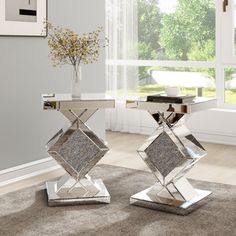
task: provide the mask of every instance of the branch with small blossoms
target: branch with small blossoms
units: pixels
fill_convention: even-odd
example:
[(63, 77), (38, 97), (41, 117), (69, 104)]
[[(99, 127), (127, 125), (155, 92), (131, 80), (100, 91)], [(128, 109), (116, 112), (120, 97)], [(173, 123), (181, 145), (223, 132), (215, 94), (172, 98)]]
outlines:
[(54, 26), (51, 22), (45, 22), (45, 27), (47, 27), (48, 33), (48, 44), (50, 51), (50, 57), (53, 63), (53, 66), (59, 66), (67, 64), (74, 66), (74, 68), (77, 72), (77, 69), (81, 63), (86, 64), (97, 62), (99, 58), (100, 50), (108, 45), (108, 39), (104, 37), (103, 40), (100, 36), (104, 28), (99, 27), (94, 31), (87, 34), (79, 35), (73, 31), (67, 28), (63, 28), (58, 26)]

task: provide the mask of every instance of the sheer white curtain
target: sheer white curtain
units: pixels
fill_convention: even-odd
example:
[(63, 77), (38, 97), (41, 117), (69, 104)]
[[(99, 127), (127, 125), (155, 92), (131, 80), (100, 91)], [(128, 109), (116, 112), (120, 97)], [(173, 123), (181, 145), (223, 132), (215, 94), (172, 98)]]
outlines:
[(106, 29), (109, 42), (107, 53), (107, 93), (112, 97), (116, 98), (116, 109), (106, 111), (106, 128), (115, 131), (129, 132), (142, 133), (142, 118), (144, 114), (141, 112), (129, 110), (125, 109), (125, 101), (127, 98), (131, 98), (132, 91), (136, 91), (138, 84), (138, 67), (135, 66), (117, 65), (117, 60), (121, 60), (138, 59), (138, 23), (137, 0), (106, 0), (106, 12), (107, 20)]
[(107, 52), (107, 91), (110, 91), (114, 96), (127, 95), (128, 90), (132, 90), (136, 89), (138, 82), (138, 67), (119, 66), (115, 64), (117, 60), (138, 59), (138, 53), (137, 49), (138, 43), (137, 6), (137, 0), (106, 0), (106, 4), (107, 8), (106, 13), (107, 22), (106, 27), (107, 35), (109, 40), (109, 44)]

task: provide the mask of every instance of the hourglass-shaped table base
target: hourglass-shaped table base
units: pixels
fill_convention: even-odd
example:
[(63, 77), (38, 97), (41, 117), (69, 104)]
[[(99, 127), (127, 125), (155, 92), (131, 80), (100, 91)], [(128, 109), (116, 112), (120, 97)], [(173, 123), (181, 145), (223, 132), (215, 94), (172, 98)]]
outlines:
[(196, 100), (191, 103), (183, 104), (155, 102), (141, 101), (127, 101), (127, 108), (144, 110), (148, 111), (159, 125), (157, 129), (152, 136), (148, 138), (144, 144), (138, 150), (139, 154), (156, 178), (157, 182), (152, 186), (130, 197), (130, 204), (153, 209), (183, 215), (188, 214), (205, 202), (204, 199), (212, 193), (206, 190), (195, 189), (185, 177), (185, 175), (198, 161), (206, 155), (206, 151), (203, 147), (185, 126), (185, 121), (189, 114), (195, 112), (215, 107), (216, 103), (216, 99), (206, 99), (202, 98)]
[[(93, 180), (94, 184), (90, 186), (87, 186), (87, 190), (83, 187), (79, 186), (73, 189), (73, 192), (68, 193), (69, 189), (70, 191), (70, 186), (66, 186), (66, 185), (59, 191), (57, 190), (58, 186), (58, 181), (47, 182), (46, 185), (47, 192), (48, 198), (48, 205), (51, 206), (57, 206), (74, 205), (93, 204), (106, 203), (110, 203), (110, 195), (106, 187), (101, 179), (95, 179)], [(72, 177), (70, 181), (73, 181)]]
[(205, 201), (201, 201), (204, 199), (213, 192), (209, 191), (197, 189), (195, 189), (195, 190), (197, 194), (195, 197), (188, 201), (184, 201), (178, 200), (172, 198), (168, 198), (168, 196), (164, 197), (165, 196), (159, 197), (158, 194), (159, 190), (157, 184), (156, 184), (151, 187), (144, 190), (130, 197), (130, 204), (155, 210), (163, 211), (181, 215), (186, 215), (190, 213), (205, 203)]
[(44, 110), (55, 110), (59, 111), (69, 120), (68, 127), (62, 129), (53, 136), (46, 145), (48, 152), (55, 160), (65, 170), (66, 174), (56, 181), (51, 181), (46, 183), (46, 187), (48, 198), (48, 205), (51, 206), (87, 204), (110, 203), (110, 195), (103, 182), (101, 179), (92, 179), (88, 174), (92, 169), (107, 152), (109, 149), (105, 144), (102, 139), (97, 136), (86, 124), (90, 117), (99, 109), (114, 108), (115, 104), (115, 100), (109, 99), (85, 100), (73, 98), (68, 94), (54, 94), (52, 95), (43, 95), (43, 106)]

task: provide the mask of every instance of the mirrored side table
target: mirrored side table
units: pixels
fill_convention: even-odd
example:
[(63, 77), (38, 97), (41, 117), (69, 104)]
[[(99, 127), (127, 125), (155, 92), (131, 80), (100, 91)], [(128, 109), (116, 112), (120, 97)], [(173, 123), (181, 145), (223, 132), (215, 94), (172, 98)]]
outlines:
[(101, 139), (86, 125), (86, 122), (98, 109), (115, 108), (115, 100), (102, 99), (96, 100), (90, 100), (72, 99), (71, 95), (67, 94), (46, 94), (42, 96), (44, 110), (53, 110), (61, 112), (70, 122), (69, 127), (60, 130), (46, 145), (48, 152), (67, 173), (57, 181), (47, 182), (46, 185), (49, 206), (72, 205), (81, 204), (110, 203), (110, 195), (103, 182), (101, 179), (92, 179), (88, 174), (89, 172), (96, 164), (107, 152), (109, 149)]
[(206, 155), (205, 149), (190, 132), (185, 125), (185, 121), (192, 113), (216, 107), (216, 99), (196, 98), (193, 102), (186, 104), (164, 103), (141, 101), (127, 101), (126, 106), (130, 109), (136, 109), (148, 111), (158, 124), (158, 127), (152, 136), (147, 139), (146, 141), (137, 151), (157, 179), (157, 181), (153, 186), (130, 197), (130, 204), (173, 213), (182, 215), (186, 215), (198, 207), (203, 199), (212, 193), (206, 190), (196, 189), (190, 184), (185, 175), (200, 159)]

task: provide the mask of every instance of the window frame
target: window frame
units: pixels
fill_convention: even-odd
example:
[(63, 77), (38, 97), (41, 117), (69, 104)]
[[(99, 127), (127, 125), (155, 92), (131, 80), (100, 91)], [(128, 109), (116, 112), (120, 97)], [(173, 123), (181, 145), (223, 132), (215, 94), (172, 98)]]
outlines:
[[(109, 59), (106, 59), (106, 65), (111, 66), (138, 66), (136, 67), (146, 66), (177, 67), (205, 68), (215, 68), (216, 93), (217, 103), (218, 108), (223, 109), (236, 109), (236, 104), (225, 104), (225, 76), (224, 70), (231, 67), (236, 69), (236, 54), (229, 56), (229, 48), (234, 51), (234, 43), (231, 42), (235, 40), (232, 36), (232, 33), (234, 33), (234, 28), (233, 21), (234, 17), (232, 7), (234, 0), (229, 2), (226, 12), (223, 12), (222, 4), (222, 0), (215, 0), (215, 36), (216, 39), (215, 44), (215, 50), (216, 54), (215, 56), (215, 60), (211, 61), (196, 61), (156, 60), (131, 60), (117, 59), (113, 60)], [(228, 46), (231, 45), (231, 47)], [(224, 49), (227, 48), (227, 50)]]

